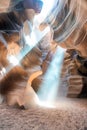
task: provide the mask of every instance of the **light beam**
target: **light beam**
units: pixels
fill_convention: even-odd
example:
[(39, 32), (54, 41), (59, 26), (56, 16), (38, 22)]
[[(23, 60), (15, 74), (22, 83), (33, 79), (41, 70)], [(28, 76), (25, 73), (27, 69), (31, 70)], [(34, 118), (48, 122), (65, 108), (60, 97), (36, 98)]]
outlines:
[(50, 27), (49, 26), (47, 27), (42, 31), (38, 30), (33, 30), (31, 34), (31, 37), (27, 36), (25, 36), (26, 42), (26, 46), (24, 46), (24, 47), (17, 56), (12, 56), (14, 55), (9, 56), (8, 54), (7, 58), (11, 64), (4, 69), (6, 69), (6, 73), (10, 71), (14, 66), (19, 65), (20, 65), (20, 62), (24, 57), (27, 53), (29, 53), (30, 50), (35, 46), (36, 46), (36, 43), (37, 45), (39, 41), (50, 31)]
[(60, 77), (62, 65), (64, 57), (65, 52), (66, 50), (60, 47), (58, 47), (56, 52), (51, 63), (50, 64), (48, 69), (46, 73), (47, 74), (45, 74), (43, 79), (44, 79), (42, 83), (38, 92), (38, 96), (40, 101), (43, 102), (45, 102), (49, 104), (49, 103), (52, 104), (56, 101), (57, 93), (58, 93), (58, 89), (60, 82)]

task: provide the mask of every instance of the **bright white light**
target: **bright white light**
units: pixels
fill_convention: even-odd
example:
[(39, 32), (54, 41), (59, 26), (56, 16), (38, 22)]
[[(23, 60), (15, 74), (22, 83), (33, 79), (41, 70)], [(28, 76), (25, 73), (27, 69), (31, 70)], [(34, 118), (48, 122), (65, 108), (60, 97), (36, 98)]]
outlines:
[(52, 103), (39, 101), (38, 104), (39, 106), (47, 108), (57, 108), (55, 107), (57, 106)]
[(43, 4), (44, 2), (43, 7), (41, 13), (36, 16), (35, 16), (34, 20), (35, 22), (33, 23), (37, 24), (41, 23), (43, 20), (44, 22), (44, 20), (47, 16), (51, 10), (54, 5), (55, 1), (56, 0), (49, 0), (51, 1), (47, 0), (43, 0)]
[(6, 72), (6, 68), (5, 70), (4, 66), (0, 72), (1, 76), (3, 76)]
[(3, 73), (6, 73), (6, 69), (3, 67), (2, 69)]
[(49, 31), (50, 33), (50, 27), (49, 26), (47, 27), (42, 31), (41, 31), (37, 28), (33, 28), (32, 32), (31, 33), (29, 37), (29, 35), (25, 36), (26, 44), (28, 44), (31, 48), (35, 46)]
[(14, 56), (12, 55), (8, 55), (7, 58), (11, 64), (15, 66), (19, 64), (19, 63), (18, 59)]

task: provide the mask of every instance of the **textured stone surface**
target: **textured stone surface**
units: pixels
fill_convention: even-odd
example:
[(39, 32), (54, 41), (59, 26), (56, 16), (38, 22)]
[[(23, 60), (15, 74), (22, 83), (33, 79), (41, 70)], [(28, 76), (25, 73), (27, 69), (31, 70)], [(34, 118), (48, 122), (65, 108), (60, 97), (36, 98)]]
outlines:
[(21, 110), (16, 108), (12, 108), (7, 106), (4, 104), (0, 105), (0, 130), (35, 130), (84, 130), (85, 127), (87, 127), (87, 100), (81, 100), (73, 99), (75, 100), (70, 99), (66, 99), (60, 100), (59, 98), (59, 100), (56, 104), (57, 107), (55, 108), (51, 108), (37, 107), (31, 108), (28, 110)]

